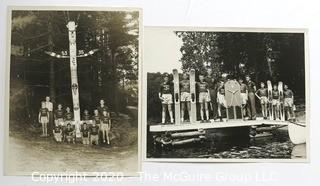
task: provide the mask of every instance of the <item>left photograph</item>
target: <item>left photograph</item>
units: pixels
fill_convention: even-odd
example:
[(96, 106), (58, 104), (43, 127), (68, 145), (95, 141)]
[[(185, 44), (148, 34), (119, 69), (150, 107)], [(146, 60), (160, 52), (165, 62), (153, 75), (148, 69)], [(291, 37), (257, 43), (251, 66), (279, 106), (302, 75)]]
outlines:
[(5, 175), (30, 175), (36, 172), (42, 173), (73, 172), (85, 172), (94, 175), (98, 172), (117, 172), (125, 176), (136, 175), (140, 168), (139, 145), (140, 134), (138, 118), (139, 114), (139, 76), (140, 56), (141, 10), (134, 8), (84, 8), (78, 9), (38, 7), (10, 7), (8, 11), (7, 74), (7, 91), (5, 146)]

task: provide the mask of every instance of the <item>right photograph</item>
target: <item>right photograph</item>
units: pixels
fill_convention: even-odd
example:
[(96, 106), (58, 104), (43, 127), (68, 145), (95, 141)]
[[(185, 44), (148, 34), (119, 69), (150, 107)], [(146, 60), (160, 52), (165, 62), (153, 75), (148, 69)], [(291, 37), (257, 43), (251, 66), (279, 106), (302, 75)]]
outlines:
[(144, 93), (148, 94), (143, 98), (144, 118), (144, 156), (146, 161), (207, 162), (266, 162), (270, 161), (283, 162), (307, 162), (309, 147), (309, 98), (307, 34), (307, 29), (242, 29), (171, 27), (144, 27), (144, 62), (143, 67), (144, 85)]

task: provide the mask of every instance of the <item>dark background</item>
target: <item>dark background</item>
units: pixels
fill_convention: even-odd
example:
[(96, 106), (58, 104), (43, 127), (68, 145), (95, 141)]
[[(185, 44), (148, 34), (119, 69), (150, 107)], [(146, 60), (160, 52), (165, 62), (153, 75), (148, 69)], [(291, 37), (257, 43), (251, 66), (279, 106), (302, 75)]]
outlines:
[[(206, 68), (212, 68), (215, 77), (220, 77), (223, 72), (229, 74), (229, 78), (244, 78), (247, 74), (251, 75), (253, 81), (254, 81), (259, 89), (260, 82), (270, 80), (274, 83), (282, 81), (291, 88), (302, 105), (305, 101), (305, 58), (304, 33), (274, 33), (234, 32), (196, 32), (176, 31), (176, 36), (182, 39), (183, 44), (180, 50), (182, 57), (180, 61), (182, 64), (181, 72), (189, 71), (193, 67), (196, 71), (196, 75), (206, 74)], [(161, 103), (158, 97), (159, 87), (162, 81), (163, 74), (159, 73), (148, 73), (147, 80), (148, 101), (147, 102), (147, 112), (148, 121), (153, 122), (161, 122)]]
[(77, 25), (77, 49), (87, 52), (93, 49), (99, 49), (93, 56), (82, 58), (78, 58), (78, 73), (79, 91), (81, 112), (85, 109), (91, 110), (97, 107), (99, 99), (105, 99), (108, 107), (117, 114), (126, 112), (126, 106), (130, 105), (137, 106), (138, 98), (138, 52), (139, 16), (138, 12), (111, 11), (107, 12), (81, 11), (13, 11), (12, 16), (10, 76), (10, 118), (20, 120), (36, 118), (40, 104), (47, 95), (51, 96), (55, 109), (58, 103), (62, 103), (65, 106), (72, 106), (70, 71), (69, 59), (60, 59), (49, 56), (44, 52), (51, 51), (61, 54), (61, 51), (69, 51), (68, 30), (66, 26), (68, 21), (75, 21)]

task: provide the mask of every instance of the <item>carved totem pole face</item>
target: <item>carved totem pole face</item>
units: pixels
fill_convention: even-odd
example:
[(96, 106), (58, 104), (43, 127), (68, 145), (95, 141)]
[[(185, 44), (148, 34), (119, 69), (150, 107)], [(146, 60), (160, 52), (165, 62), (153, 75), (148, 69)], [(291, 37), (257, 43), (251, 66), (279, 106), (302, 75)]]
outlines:
[(69, 40), (71, 44), (76, 42), (76, 35), (75, 33), (77, 26), (74, 21), (69, 21), (71, 22), (68, 22), (67, 26), (69, 33)]

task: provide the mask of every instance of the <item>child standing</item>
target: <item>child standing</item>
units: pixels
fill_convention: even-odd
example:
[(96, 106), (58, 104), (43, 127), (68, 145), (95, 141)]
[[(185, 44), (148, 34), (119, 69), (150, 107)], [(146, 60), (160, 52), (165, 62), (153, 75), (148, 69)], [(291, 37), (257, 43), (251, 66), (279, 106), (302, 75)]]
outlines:
[(209, 110), (209, 116), (212, 112), (212, 116), (213, 120), (215, 120), (217, 119), (218, 111), (217, 94), (218, 85), (217, 80), (213, 75), (212, 69), (211, 68), (207, 68), (207, 73), (206, 80), (204, 80), (208, 83), (210, 95), (210, 100), (211, 100), (209, 104), (210, 104), (209, 108), (211, 109), (211, 113), (210, 112)]
[[(225, 97), (225, 92), (224, 81), (220, 81), (217, 93), (218, 110), (218, 115), (220, 119), (221, 122), (222, 120), (221, 108), (222, 106), (226, 108), (227, 107)], [(227, 113), (227, 110), (226, 111)]]
[(294, 95), (292, 91), (288, 87), (288, 85), (284, 85), (284, 106), (287, 113), (288, 119), (288, 120), (293, 119), (295, 119), (295, 115), (293, 107), (294, 103)]
[(186, 107), (187, 108), (189, 119), (190, 122), (191, 120), (191, 108), (190, 104), (191, 99), (190, 90), (190, 82), (188, 78), (188, 74), (186, 73), (184, 73), (183, 76), (183, 80), (180, 81), (181, 101), (180, 99), (181, 105), (181, 122), (185, 121), (184, 120), (184, 115)]
[(173, 105), (172, 96), (172, 82), (169, 81), (169, 76), (170, 75), (166, 74), (164, 76), (164, 82), (160, 85), (159, 96), (160, 101), (161, 99), (162, 105), (162, 124), (164, 124), (166, 119), (166, 112), (167, 108), (170, 116), (170, 122), (172, 123), (174, 122), (173, 118), (172, 103)]
[(279, 111), (280, 113), (280, 95), (278, 90), (278, 86), (276, 85), (273, 86), (272, 97), (272, 104), (274, 112), (275, 120), (279, 120), (280, 115)]
[(244, 83), (242, 78), (239, 78), (240, 90), (241, 95), (242, 99), (242, 105), (241, 110), (242, 108), (243, 117), (247, 116), (246, 115), (247, 104), (248, 98), (248, 88), (246, 84)]
[(64, 116), (64, 112), (62, 108), (62, 104), (58, 104), (58, 108), (55, 110), (54, 114), (55, 122), (55, 126), (59, 126), (62, 125)]
[(40, 124), (41, 122), (42, 128), (42, 135), (40, 136), (46, 136), (44, 137), (48, 136), (48, 131), (47, 133), (48, 128), (47, 130), (49, 119), (49, 112), (47, 108), (46, 109), (46, 105), (45, 102), (41, 102), (41, 107), (39, 111), (38, 120)]
[(102, 137), (103, 143), (105, 143), (107, 139), (107, 144), (110, 144), (109, 137), (109, 133), (111, 125), (111, 121), (109, 113), (106, 112), (108, 111), (103, 111), (103, 115), (101, 117), (101, 123), (102, 121), (101, 125)]
[(255, 94), (258, 98), (260, 100), (262, 113), (264, 119), (267, 119), (268, 109), (267, 111), (268, 100), (267, 95), (268, 97), (268, 91), (266, 87), (265, 88), (265, 84), (266, 83), (262, 82), (260, 84), (260, 89), (257, 90)]
[(206, 115), (206, 121), (209, 121), (209, 113), (208, 104), (210, 101), (210, 95), (208, 83), (204, 81), (204, 75), (199, 75), (199, 82), (197, 82), (198, 94), (199, 94), (200, 112), (202, 122), (204, 122), (204, 111)]

